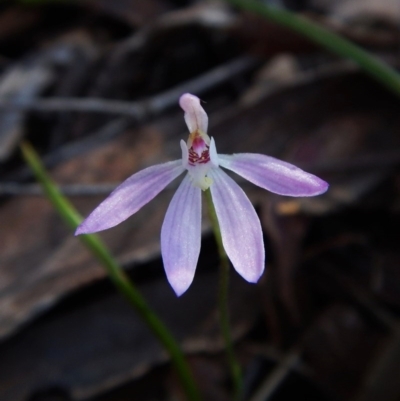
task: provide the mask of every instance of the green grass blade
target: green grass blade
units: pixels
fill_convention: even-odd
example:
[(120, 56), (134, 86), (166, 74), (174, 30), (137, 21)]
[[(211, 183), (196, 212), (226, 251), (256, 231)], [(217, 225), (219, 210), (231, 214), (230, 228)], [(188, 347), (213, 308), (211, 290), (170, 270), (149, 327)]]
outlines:
[[(109, 252), (100, 238), (94, 234), (82, 235), (78, 237), (100, 262), (105, 268), (114, 284), (130, 303), (159, 340), (168, 352), (171, 358), (186, 394), (188, 399), (194, 401), (199, 401), (201, 398), (183, 354), (174, 338), (158, 317), (155, 312), (151, 310), (142, 296)], [(71, 229), (75, 230), (82, 218), (71, 203), (62, 195), (43, 167), (39, 157), (33, 148), (28, 143), (23, 143), (21, 146), (23, 157), (34, 173), (36, 178), (40, 183), (46, 196), (50, 201), (63, 219)]]
[(240, 8), (250, 11), (288, 28), (306, 37), (315, 43), (342, 57), (352, 60), (364, 71), (381, 84), (395, 93), (400, 96), (400, 74), (395, 70), (381, 60), (350, 41), (314, 22), (302, 16), (291, 12), (284, 9), (264, 4), (255, 0), (225, 0), (228, 2)]

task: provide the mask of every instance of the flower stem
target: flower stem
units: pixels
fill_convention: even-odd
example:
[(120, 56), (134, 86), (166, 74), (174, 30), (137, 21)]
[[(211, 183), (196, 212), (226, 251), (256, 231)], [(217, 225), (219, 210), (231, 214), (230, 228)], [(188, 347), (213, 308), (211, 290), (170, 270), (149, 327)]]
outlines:
[(208, 211), (215, 238), (217, 243), (218, 251), (221, 263), (220, 270), (219, 290), (218, 295), (218, 304), (220, 324), (225, 346), (231, 376), (234, 388), (234, 400), (241, 400), (242, 388), (242, 378), (241, 369), (234, 352), (233, 347), (233, 343), (230, 329), (229, 318), (228, 293), (229, 283), (229, 272), (230, 266), (228, 258), (224, 248), (217, 216), (212, 199), (211, 192), (209, 189), (204, 192), (208, 209)]
[(299, 33), (314, 42), (342, 57), (350, 59), (360, 66), (365, 72), (386, 87), (398, 95), (400, 95), (400, 74), (381, 60), (350, 41), (314, 22), (304, 17), (283, 9), (268, 5), (255, 0), (225, 0), (228, 2), (241, 8), (255, 13)]
[[(97, 235), (90, 234), (78, 236), (84, 244), (102, 264), (106, 270), (110, 278), (120, 293), (123, 294), (128, 301), (151, 330), (168, 352), (178, 375), (180, 379), (188, 400), (195, 401), (200, 401), (201, 398), (190, 371), (189, 367), (179, 346), (170, 332), (161, 321), (156, 314), (147, 304), (145, 300), (129, 278), (111, 255), (102, 241)], [(73, 206), (60, 192), (45, 170), (38, 156), (32, 147), (25, 142), (21, 147), (24, 158), (33, 171), (37, 179), (40, 183), (46, 195), (66, 223), (74, 230), (82, 220), (82, 218)]]

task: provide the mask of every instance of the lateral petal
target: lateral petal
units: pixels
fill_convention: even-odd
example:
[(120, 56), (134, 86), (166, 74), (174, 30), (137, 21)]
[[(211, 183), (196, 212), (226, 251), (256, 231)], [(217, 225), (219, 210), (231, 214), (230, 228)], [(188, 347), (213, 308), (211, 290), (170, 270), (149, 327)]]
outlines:
[(77, 228), (75, 235), (92, 233), (104, 230), (115, 226), (122, 222), (135, 213), (164, 189), (167, 185), (181, 174), (184, 170), (181, 159), (149, 167), (136, 173), (128, 178), (113, 191)]
[(188, 288), (193, 280), (197, 264), (200, 251), (201, 239), (201, 189), (192, 185), (190, 175), (187, 174), (175, 194), (169, 206), (162, 226), (161, 235), (161, 248), (165, 271), (170, 284), (178, 296), (182, 295)]
[(210, 160), (213, 167), (217, 167), (219, 166), (218, 155), (216, 148), (215, 142), (213, 137), (212, 137), (210, 142), (210, 146), (209, 150)]
[(212, 169), (209, 174), (214, 181), (210, 188), (220, 227), (223, 245), (228, 256), (237, 272), (246, 280), (253, 283), (257, 282), (263, 272), (265, 263), (265, 253), (261, 225), (258, 217), (252, 204), (242, 189), (225, 172), (220, 169)]
[(327, 191), (329, 185), (326, 182), (314, 175), (306, 172), (291, 164), (278, 159), (260, 154), (244, 153), (230, 155), (218, 155), (220, 166), (230, 170), (241, 176), (256, 185), (277, 194), (298, 197), (303, 197), (319, 195)]

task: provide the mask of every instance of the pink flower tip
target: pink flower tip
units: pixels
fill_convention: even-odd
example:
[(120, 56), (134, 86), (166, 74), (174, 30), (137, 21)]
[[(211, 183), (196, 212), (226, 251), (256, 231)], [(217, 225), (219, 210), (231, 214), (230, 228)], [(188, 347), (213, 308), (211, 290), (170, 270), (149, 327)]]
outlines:
[(85, 221), (83, 221), (76, 229), (75, 233), (73, 234), (76, 236), (83, 234), (89, 234), (93, 232), (86, 227), (85, 226)]
[(194, 271), (187, 270), (183, 269), (177, 269), (170, 272), (167, 276), (168, 281), (178, 297), (185, 293), (191, 284), (193, 280), (194, 276)]
[(197, 96), (187, 93), (186, 93), (182, 95), (181, 96), (179, 100), (180, 107), (186, 112), (188, 112), (199, 107), (201, 107), (200, 104), (200, 100)]

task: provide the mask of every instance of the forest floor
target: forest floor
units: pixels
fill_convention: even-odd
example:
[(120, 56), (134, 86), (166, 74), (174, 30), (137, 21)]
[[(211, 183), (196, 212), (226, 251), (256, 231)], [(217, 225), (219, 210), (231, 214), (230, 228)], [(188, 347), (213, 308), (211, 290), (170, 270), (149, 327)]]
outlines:
[[(116, 292), (103, 269), (59, 218), (20, 156), (19, 145), (25, 139), (35, 147), (54, 180), (83, 216), (88, 214), (120, 182), (143, 167), (180, 158), (179, 141), (188, 137), (178, 99), (186, 91), (200, 97), (209, 116), (209, 131), (221, 153), (253, 152), (266, 154), (292, 163), (330, 182), (329, 192), (316, 198), (291, 198), (276, 196), (238, 179), (255, 206), (262, 222), (267, 256), (266, 271), (257, 286), (247, 283), (232, 270), (230, 286), (231, 323), (237, 356), (243, 368), (245, 400), (395, 401), (400, 399), (400, 126), (400, 99), (361, 72), (356, 65), (328, 53), (297, 34), (261, 18), (216, 1), (164, 0), (129, 0), (41, 1), (0, 3), (0, 401), (67, 401), (184, 400), (181, 387), (165, 352), (122, 297)], [(179, 339), (205, 401), (231, 401), (231, 385), (217, 319), (218, 254), (205, 213), (201, 253), (193, 285), (178, 299), (166, 280), (160, 253), (160, 228), (171, 197), (179, 182), (175, 182), (125, 223), (100, 235), (159, 316)], [(362, 46), (395, 67), (400, 67), (400, 6), (396, 0), (305, 0), (273, 2), (306, 16)]]

